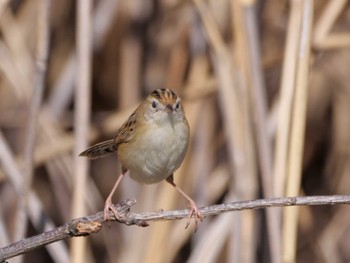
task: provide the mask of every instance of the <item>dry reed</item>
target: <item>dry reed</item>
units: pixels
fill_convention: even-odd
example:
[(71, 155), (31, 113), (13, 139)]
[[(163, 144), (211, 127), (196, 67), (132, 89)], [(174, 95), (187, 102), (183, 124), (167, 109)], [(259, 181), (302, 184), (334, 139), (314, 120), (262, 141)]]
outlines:
[[(21, 238), (37, 234), (68, 222), (70, 218), (98, 212), (121, 168), (114, 156), (88, 163), (76, 155), (88, 144), (111, 137), (146, 94), (156, 88), (169, 87), (181, 95), (191, 129), (191, 141), (187, 157), (175, 176), (175, 181), (202, 206), (231, 201), (284, 196), (350, 194), (350, 88), (349, 62), (350, 58), (349, 3), (344, 0), (314, 1), (310, 0), (256, 1), (251, 0), (135, 1), (98, 0), (87, 6), (90, 1), (0, 1), (0, 246), (4, 246)], [(73, 241), (73, 254), (68, 243), (61, 241), (27, 254), (20, 261), (64, 262), (94, 262), (271, 262), (349, 262), (350, 210), (348, 206), (299, 208), (273, 208), (229, 213), (205, 219), (196, 234), (184, 229), (184, 221), (169, 221), (151, 224), (148, 228), (128, 227), (116, 224), (102, 229), (100, 233), (84, 239), (82, 249), (77, 249), (79, 241)], [(186, 204), (171, 187), (164, 183), (153, 186), (140, 185), (126, 178), (114, 198), (115, 202), (134, 197), (139, 202), (132, 209), (137, 212), (185, 208)]]

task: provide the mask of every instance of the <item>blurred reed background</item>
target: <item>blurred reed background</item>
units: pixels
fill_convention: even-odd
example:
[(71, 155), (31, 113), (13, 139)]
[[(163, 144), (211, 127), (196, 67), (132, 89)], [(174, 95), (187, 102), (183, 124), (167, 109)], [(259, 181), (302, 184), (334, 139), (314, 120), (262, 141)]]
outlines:
[[(281, 196), (350, 194), (350, 4), (344, 0), (292, 0), (288, 1), (200, 0), (187, 1), (175, 0), (98, 0), (87, 6), (89, 2), (42, 0), (13, 1), (2, 0), (0, 7), (0, 246), (53, 228), (70, 220), (80, 208), (72, 208), (74, 188), (85, 185), (84, 173), (88, 175), (86, 186), (75, 193), (83, 197), (87, 206), (85, 214), (92, 214), (103, 209), (104, 201), (121, 170), (114, 155), (91, 162), (87, 173), (88, 163), (76, 157), (83, 145), (111, 138), (139, 102), (153, 89), (165, 87), (175, 90), (182, 98), (191, 129), (191, 144), (184, 163), (175, 175), (175, 181), (201, 206), (229, 201)], [(100, 232), (84, 239), (86, 243), (75, 254), (70, 252), (72, 240), (65, 240), (31, 252), (8, 262), (194, 262), (350, 262), (350, 209), (346, 206), (324, 206), (235, 212), (205, 219), (195, 235), (191, 227), (184, 231), (185, 221), (152, 223), (148, 228), (130, 227), (113, 223), (109, 229), (106, 224)], [(126, 177), (114, 198), (114, 203), (134, 196), (138, 202), (133, 211), (149, 211), (186, 208), (187, 202), (166, 183), (144, 187)], [(89, 100), (89, 85), (91, 85), (91, 107)], [(86, 128), (90, 117), (92, 126)], [(80, 14), (83, 19), (77, 24)]]

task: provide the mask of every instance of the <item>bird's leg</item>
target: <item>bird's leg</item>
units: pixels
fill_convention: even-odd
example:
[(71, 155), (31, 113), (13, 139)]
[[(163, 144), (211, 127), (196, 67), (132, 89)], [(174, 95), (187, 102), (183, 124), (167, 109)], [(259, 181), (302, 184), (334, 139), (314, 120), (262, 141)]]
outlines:
[(203, 221), (203, 217), (198, 208), (195, 202), (183, 191), (174, 183), (173, 174), (166, 179), (166, 181), (170, 184), (183, 196), (189, 201), (189, 213), (188, 220), (185, 227), (186, 228), (189, 226), (191, 217), (192, 218), (193, 216), (195, 220), (195, 231), (197, 230), (198, 224), (199, 221)]
[(114, 185), (113, 188), (110, 193), (105, 202), (104, 211), (104, 220), (107, 221), (111, 219), (109, 216), (109, 210), (111, 210), (113, 212), (115, 219), (119, 219), (118, 211), (115, 208), (112, 204), (112, 198), (117, 188), (117, 187), (126, 173), (127, 171), (127, 169), (122, 168), (122, 171)]

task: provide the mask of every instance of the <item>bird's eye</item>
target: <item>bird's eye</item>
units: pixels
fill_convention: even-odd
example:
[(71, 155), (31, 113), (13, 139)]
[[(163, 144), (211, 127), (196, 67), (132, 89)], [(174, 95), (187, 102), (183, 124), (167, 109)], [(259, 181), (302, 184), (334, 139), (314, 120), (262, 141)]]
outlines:
[(180, 103), (178, 101), (176, 104), (176, 110), (178, 110), (180, 106)]
[(157, 106), (157, 104), (154, 100), (152, 103), (152, 108), (156, 108)]

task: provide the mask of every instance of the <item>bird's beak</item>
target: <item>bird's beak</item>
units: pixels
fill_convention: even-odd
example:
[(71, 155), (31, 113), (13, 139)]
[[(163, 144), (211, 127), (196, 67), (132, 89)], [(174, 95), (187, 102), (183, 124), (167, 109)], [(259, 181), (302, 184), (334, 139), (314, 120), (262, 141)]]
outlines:
[(171, 104), (167, 104), (169, 105), (166, 105), (166, 109), (170, 111), (171, 112), (173, 112), (173, 108)]

